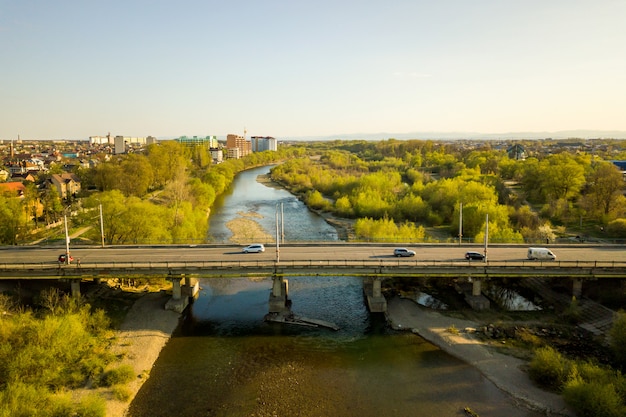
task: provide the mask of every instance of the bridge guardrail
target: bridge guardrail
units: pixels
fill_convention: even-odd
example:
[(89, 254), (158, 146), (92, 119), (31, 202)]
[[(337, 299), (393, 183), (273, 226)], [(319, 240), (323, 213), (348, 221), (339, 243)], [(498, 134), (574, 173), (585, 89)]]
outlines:
[(525, 268), (534, 269), (538, 267), (543, 269), (564, 268), (593, 268), (626, 269), (626, 261), (535, 261), (525, 260), (483, 261), (441, 260), (407, 260), (403, 259), (355, 260), (344, 259), (346, 260), (286, 260), (278, 262), (274, 260), (200, 261), (164, 261), (98, 262), (63, 264), (46, 262), (34, 263), (0, 263), (0, 279), (2, 271), (13, 271), (17, 270), (30, 271), (46, 271), (59, 269), (78, 268), (95, 270), (104, 269), (166, 269), (170, 268), (195, 269), (209, 269), (213, 268), (226, 269), (293, 268), (320, 267), (329, 268), (360, 267), (367, 268), (378, 267), (407, 269), (411, 268), (438, 267), (459, 267), (478, 268), (491, 267), (514, 268)]

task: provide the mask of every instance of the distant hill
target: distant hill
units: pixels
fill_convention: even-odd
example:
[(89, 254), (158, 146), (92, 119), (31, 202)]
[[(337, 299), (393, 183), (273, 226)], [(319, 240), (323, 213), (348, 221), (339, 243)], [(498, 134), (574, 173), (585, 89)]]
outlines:
[(496, 140), (549, 139), (567, 139), (571, 138), (590, 139), (608, 138), (611, 139), (626, 139), (626, 131), (607, 131), (585, 130), (565, 130), (567, 131), (543, 132), (517, 132), (495, 133), (461, 132), (420, 132), (398, 133), (390, 133), (382, 132), (373, 134), (371, 133), (363, 133), (341, 134), (329, 136), (306, 136), (280, 139), (293, 140), (383, 140), (392, 138), (397, 139), (420, 139), (424, 140), (428, 139), (449, 140), (469, 139), (474, 140)]

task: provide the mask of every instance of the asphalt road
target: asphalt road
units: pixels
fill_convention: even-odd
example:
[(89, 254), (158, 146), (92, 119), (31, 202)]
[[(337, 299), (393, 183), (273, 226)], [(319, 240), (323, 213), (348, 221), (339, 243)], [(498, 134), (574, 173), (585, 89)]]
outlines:
[[(133, 246), (121, 247), (117, 246), (95, 247), (70, 247), (71, 256), (84, 262), (124, 262), (205, 261), (272, 260), (276, 259), (276, 247), (267, 245), (265, 253), (252, 253), (246, 254), (241, 251), (242, 246), (226, 245), (220, 246), (212, 245), (182, 246)], [(280, 245), (279, 256), (281, 261), (296, 260), (355, 260), (394, 259), (393, 252), (394, 246), (370, 244), (339, 244), (319, 245), (318, 244)], [(556, 254), (558, 261), (626, 261), (626, 245), (596, 246), (577, 245), (565, 246), (552, 245), (548, 247)], [(34, 247), (1, 247), (0, 252), (0, 263), (56, 263), (59, 255), (65, 253), (65, 247), (44, 248)], [(465, 245), (461, 246), (449, 245), (415, 245), (406, 247), (417, 252), (414, 258), (399, 258), (409, 260), (457, 261), (463, 259), (466, 251), (484, 252), (484, 247)], [(488, 246), (488, 260), (493, 261), (518, 261), (527, 260), (527, 245), (511, 246)]]

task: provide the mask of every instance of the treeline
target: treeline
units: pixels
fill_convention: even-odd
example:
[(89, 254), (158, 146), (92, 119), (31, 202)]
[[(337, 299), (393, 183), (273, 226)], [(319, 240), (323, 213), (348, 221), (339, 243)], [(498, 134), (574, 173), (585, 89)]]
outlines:
[[(209, 212), (217, 197), (229, 188), (237, 172), (256, 166), (271, 164), (286, 158), (302, 156), (305, 151), (299, 147), (283, 148), (279, 151), (254, 153), (241, 159), (229, 159), (219, 164), (212, 164), (208, 150), (202, 147), (187, 147), (174, 141), (167, 141), (149, 146), (144, 154), (133, 154), (103, 163), (84, 173), (83, 178), (100, 191), (89, 196), (83, 204), (86, 209), (95, 209), (102, 204), (105, 241), (112, 244), (157, 242), (162, 243), (205, 242), (207, 237)], [(97, 241), (100, 231), (96, 229), (86, 236)]]
[(275, 163), (284, 159), (303, 156), (305, 150), (298, 147), (284, 147), (275, 152), (266, 151), (252, 154), (240, 159), (229, 159), (219, 164), (213, 164), (208, 149), (200, 146), (188, 147), (175, 141), (163, 141), (148, 146), (144, 152), (112, 156), (101, 155), (93, 168), (80, 168), (75, 172), (81, 180), (82, 192), (77, 196), (71, 196), (68, 201), (61, 201), (54, 189), (44, 191), (38, 196), (34, 184), (31, 197), (21, 199), (0, 195), (0, 243), (15, 244), (28, 238), (29, 232), (35, 225), (30, 220), (33, 202), (38, 198), (44, 202), (44, 211), (50, 213), (49, 221), (62, 219), (69, 208), (78, 215), (70, 218), (74, 225), (94, 225), (83, 237), (100, 243), (99, 210), (102, 206), (105, 243), (111, 244), (206, 242), (208, 227), (208, 216), (217, 196), (227, 190), (237, 173), (248, 168)]
[[(487, 216), (489, 220), (489, 240), (493, 242), (552, 241), (559, 228), (580, 224), (583, 220), (603, 227), (609, 236), (626, 238), (626, 200), (622, 193), (624, 182), (618, 169), (611, 163), (595, 155), (580, 153), (535, 154), (524, 160), (510, 159), (505, 150), (481, 149), (467, 149), (464, 142), (435, 143), (430, 141), (398, 141), (394, 139), (380, 142), (338, 141), (311, 147), (318, 155), (293, 159), (272, 169), (272, 178), (286, 185), (295, 192), (301, 194), (309, 207), (331, 211), (339, 216), (360, 219), (369, 219), (369, 227), (359, 227), (364, 224), (357, 221), (357, 234), (364, 239), (386, 240), (394, 236), (398, 227), (408, 225), (446, 228), (450, 238), (459, 236), (459, 224), (462, 220), (462, 236), (478, 242), (483, 241)], [(378, 227), (372, 228), (371, 221), (380, 223)], [(417, 233), (414, 240), (421, 239)]]

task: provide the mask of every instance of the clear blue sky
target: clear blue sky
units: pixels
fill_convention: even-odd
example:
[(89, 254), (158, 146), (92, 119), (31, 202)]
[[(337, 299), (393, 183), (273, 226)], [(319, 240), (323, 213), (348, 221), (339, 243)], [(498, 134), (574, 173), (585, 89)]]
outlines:
[(95, 135), (155, 136), (163, 137), (239, 134), (273, 136), (280, 139), (359, 133), (449, 131), (492, 133), (523, 131), (552, 131), (572, 129), (626, 130), (626, 0), (331, 0), (203, 0), (0, 0), (0, 139), (37, 139), (56, 138), (83, 139)]

